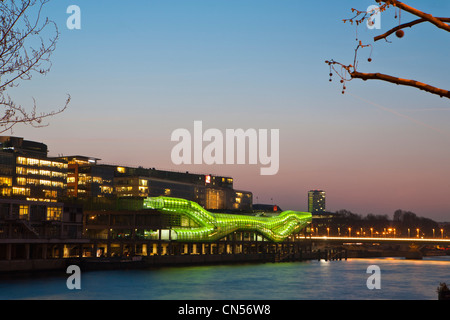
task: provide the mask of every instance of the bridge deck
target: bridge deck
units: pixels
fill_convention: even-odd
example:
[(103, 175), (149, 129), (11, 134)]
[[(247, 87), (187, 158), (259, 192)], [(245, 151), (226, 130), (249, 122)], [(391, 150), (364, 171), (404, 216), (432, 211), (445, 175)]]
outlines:
[(346, 243), (415, 243), (419, 244), (444, 245), (450, 245), (450, 239), (426, 238), (403, 238), (381, 237), (337, 237), (329, 236), (331, 237), (323, 236), (313, 236), (309, 238), (315, 242)]

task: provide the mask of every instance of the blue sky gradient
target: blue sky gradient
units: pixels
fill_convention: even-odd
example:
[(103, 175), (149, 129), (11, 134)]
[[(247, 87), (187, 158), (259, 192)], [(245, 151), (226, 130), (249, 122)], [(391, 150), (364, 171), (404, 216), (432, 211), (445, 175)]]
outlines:
[[(348, 64), (352, 63), (357, 34), (364, 43), (373, 43), (373, 37), (398, 24), (392, 9), (382, 14), (380, 31), (343, 24), (342, 19), (352, 18), (351, 8), (365, 9), (376, 2), (370, 0), (322, 1), (320, 6), (315, 1), (285, 0), (214, 0), (80, 1), (52, 0), (44, 12), (57, 23), (61, 35), (52, 59), (52, 71), (44, 77), (37, 75), (9, 93), (25, 106), (30, 105), (34, 96), (41, 111), (54, 110), (63, 103), (68, 92), (73, 99), (68, 110), (51, 119), (48, 127), (36, 129), (25, 126), (16, 126), (12, 134), (48, 143), (51, 155), (81, 154), (101, 158), (104, 163), (111, 163), (226, 175), (235, 178), (235, 188), (252, 191), (256, 202), (275, 202), (285, 209), (307, 210), (307, 190), (319, 188), (327, 191), (327, 209), (333, 211), (345, 208), (357, 213), (393, 214), (396, 209), (408, 210), (441, 221), (450, 220), (450, 101), (418, 90), (375, 81), (353, 80), (347, 84), (346, 94), (342, 95), (339, 81), (329, 82), (327, 60), (332, 59)], [(193, 130), (193, 120), (202, 120), (204, 128), (280, 129), (280, 170), (276, 176), (260, 176), (259, 165), (200, 165), (176, 166), (171, 163), (170, 153), (174, 143), (170, 141), (171, 132), (179, 127)], [(366, 61), (371, 49), (362, 50), (359, 55), (359, 71), (378, 72), (419, 80), (444, 88), (450, 88), (448, 73), (449, 34), (430, 25), (422, 24), (406, 30), (404, 38), (389, 37), (390, 43), (380, 41), (374, 44), (371, 62)], [(444, 0), (432, 1), (408, 1), (408, 4), (438, 16), (450, 16), (450, 3)], [(81, 30), (66, 29), (67, 7), (73, 3), (81, 8)], [(402, 23), (412, 19), (407, 13), (402, 13)]]

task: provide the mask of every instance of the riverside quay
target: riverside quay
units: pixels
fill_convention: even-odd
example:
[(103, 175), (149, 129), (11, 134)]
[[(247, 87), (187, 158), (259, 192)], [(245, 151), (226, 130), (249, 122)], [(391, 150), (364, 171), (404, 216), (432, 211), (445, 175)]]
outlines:
[[(208, 211), (197, 203), (185, 199), (160, 196), (141, 199), (123, 199), (109, 202), (115, 204), (114, 208), (105, 209), (107, 206), (104, 198), (100, 210), (90, 209), (80, 214), (81, 206), (55, 203), (41, 203), (41, 216), (37, 216), (37, 209), (24, 209), (27, 205), (17, 201), (9, 204), (7, 216), (1, 234), (5, 236), (0, 239), (0, 271), (25, 270), (61, 269), (68, 264), (78, 263), (87, 269), (99, 269), (137, 267), (167, 264), (224, 263), (229, 262), (298, 260), (307, 249), (304, 242), (295, 240), (306, 236), (306, 231), (311, 221), (311, 214), (306, 212), (284, 211), (280, 213), (268, 212), (229, 213)], [(58, 220), (48, 214), (58, 208)], [(31, 213), (28, 219), (23, 219), (27, 210)]]
[[(270, 260), (298, 256), (304, 248), (295, 239), (302, 236), (311, 221), (311, 214), (305, 212), (285, 211), (278, 214), (250, 213), (245, 214), (215, 213), (206, 210), (196, 203), (185, 199), (165, 197), (149, 197), (143, 200), (141, 210), (91, 211), (85, 214), (85, 234), (91, 241), (89, 252), (84, 252), (82, 256), (109, 257), (190, 256), (191, 258), (180, 259), (176, 261), (193, 262), (200, 259), (191, 256), (213, 255), (221, 255), (214, 261)], [(212, 262), (212, 258), (203, 258)]]
[(67, 155), (49, 156), (47, 144), (12, 136), (0, 136), (0, 271), (40, 270), (61, 268), (72, 259), (95, 261), (131, 261), (165, 259), (172, 256), (177, 261), (214, 259), (236, 261), (244, 259), (285, 259), (298, 255), (301, 250), (299, 241), (293, 241), (309, 230), (311, 214), (288, 211), (282, 212), (277, 205), (253, 204), (253, 194), (249, 191), (234, 189), (232, 177), (206, 174), (160, 170), (154, 168), (132, 167), (98, 163), (101, 159), (89, 156)]

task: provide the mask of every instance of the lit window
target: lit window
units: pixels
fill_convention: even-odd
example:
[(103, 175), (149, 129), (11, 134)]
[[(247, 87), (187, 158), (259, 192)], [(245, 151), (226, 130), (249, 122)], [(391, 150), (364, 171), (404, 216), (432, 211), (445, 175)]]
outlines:
[(28, 178), (27, 180), (27, 184), (33, 185), (37, 185), (39, 184), (39, 180), (37, 179)]
[(62, 182), (56, 181), (52, 181), (51, 184), (53, 187), (64, 188), (64, 183)]
[(41, 179), (39, 182), (40, 185), (49, 186), (51, 186), (51, 181), (49, 180), (45, 180)]
[(37, 159), (32, 158), (28, 158), (27, 161), (27, 165), (32, 166), (39, 165), (39, 160)]
[(113, 188), (108, 186), (101, 186), (101, 191), (102, 193), (106, 193), (111, 194), (113, 192)]
[(29, 210), (29, 206), (27, 205), (20, 205), (19, 208), (19, 218), (22, 219), (28, 219)]
[(18, 164), (27, 165), (27, 158), (21, 157), (17, 157), (16, 161), (17, 163)]
[(11, 194), (11, 188), (0, 188), (0, 196), (10, 196)]
[(142, 193), (148, 193), (148, 187), (143, 186), (139, 186), (139, 192)]
[(39, 174), (39, 170), (30, 168), (27, 169), (27, 174), (33, 175), (37, 175)]
[(13, 187), (13, 194), (16, 195), (30, 195), (30, 190), (29, 188), (17, 187)]
[(17, 184), (20, 185), (25, 185), (26, 183), (26, 178), (22, 177), (17, 177), (16, 180), (17, 180)]
[(45, 170), (39, 170), (39, 173), (40, 175), (51, 176), (51, 171)]
[(62, 208), (60, 207), (48, 207), (47, 210), (47, 220), (58, 220), (60, 221), (62, 217)]
[(103, 179), (100, 177), (92, 177), (92, 181), (95, 183), (99, 183), (99, 184), (103, 183)]
[(60, 168), (64, 168), (64, 163), (56, 162), (51, 162), (51, 166), (53, 167)]
[(12, 186), (12, 179), (8, 177), (0, 177), (0, 186)]
[(57, 191), (55, 190), (43, 190), (45, 198), (57, 198)]
[(49, 167), (51, 166), (51, 161), (45, 160), (40, 160), (39, 163), (40, 166), (44, 166)]
[(75, 177), (68, 177), (67, 179), (67, 183), (75, 183), (76, 179)]
[(123, 167), (117, 167), (117, 172), (121, 173), (125, 173), (126, 171), (127, 170)]

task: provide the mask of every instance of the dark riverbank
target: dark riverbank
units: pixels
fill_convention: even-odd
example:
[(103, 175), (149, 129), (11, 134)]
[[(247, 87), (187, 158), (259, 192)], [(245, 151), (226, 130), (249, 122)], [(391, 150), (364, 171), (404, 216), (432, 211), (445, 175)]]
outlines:
[(156, 267), (179, 266), (214, 265), (242, 263), (271, 263), (314, 260), (345, 260), (348, 258), (376, 258), (395, 257), (417, 259), (422, 259), (421, 255), (415, 252), (383, 251), (353, 250), (346, 250), (338, 251), (324, 249), (311, 252), (299, 253), (294, 255), (282, 256), (275, 254), (229, 254), (225, 255), (221, 254), (201, 255), (162, 255), (127, 257), (103, 258), (80, 258), (46, 259), (18, 260), (0, 261), (0, 274), (31, 272), (56, 271), (65, 271), (69, 265), (77, 265), (83, 270), (109, 270), (132, 269), (142, 269)]
[(331, 252), (320, 251), (299, 253), (288, 255), (254, 253), (252, 254), (221, 254), (199, 255), (160, 255), (125, 257), (103, 258), (79, 258), (45, 259), (16, 260), (0, 261), (0, 274), (27, 272), (54, 271), (65, 271), (69, 265), (77, 265), (83, 270), (105, 270), (128, 269), (139, 269), (155, 267), (176, 266), (205, 265), (243, 263), (261, 263), (274, 262), (272, 263), (291, 261), (316, 260), (322, 259), (329, 260), (345, 259), (345, 253), (340, 254), (336, 253), (331, 257)]

